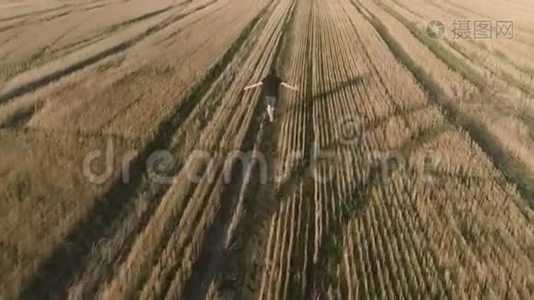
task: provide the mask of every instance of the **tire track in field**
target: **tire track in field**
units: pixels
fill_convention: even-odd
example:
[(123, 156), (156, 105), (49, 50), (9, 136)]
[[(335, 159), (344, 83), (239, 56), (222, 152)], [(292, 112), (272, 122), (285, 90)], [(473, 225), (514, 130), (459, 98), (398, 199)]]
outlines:
[(159, 10), (153, 11), (131, 19), (115, 24), (109, 26), (105, 28), (99, 33), (96, 34), (96, 35), (85, 38), (66, 45), (61, 48), (53, 50), (52, 54), (58, 52), (63, 51), (67, 49), (76, 47), (81, 44), (86, 44), (83, 46), (86, 46), (96, 42), (107, 37), (120, 30), (126, 27), (134, 24), (148, 19), (162, 14), (176, 7), (176, 5), (170, 5)]
[[(225, 71), (235, 54), (246, 40), (248, 36), (259, 20), (259, 15), (244, 29), (241, 35), (217, 64), (211, 68), (206, 77), (191, 93), (189, 97), (170, 114), (172, 117), (162, 123), (153, 139), (131, 164), (131, 170), (132, 178), (128, 184), (124, 184), (118, 179), (111, 189), (97, 202), (92, 210), (85, 219), (80, 221), (65, 239), (64, 245), (72, 245), (68, 247), (59, 245), (46, 262), (42, 264), (35, 276), (21, 294), (21, 298), (48, 298), (48, 292), (57, 291), (66, 292), (67, 285), (73, 280), (72, 276), (80, 272), (83, 267), (91, 248), (102, 237), (107, 235), (107, 231), (113, 228), (112, 224), (121, 220), (124, 216), (121, 212), (128, 207), (129, 203), (138, 195), (146, 193), (152, 194), (153, 199), (158, 199), (163, 195), (168, 187), (161, 187), (151, 191), (152, 186), (142, 183), (148, 179), (143, 178), (145, 161), (154, 151), (167, 148), (171, 142), (170, 138), (185, 120), (188, 115), (195, 107), (198, 100), (208, 91), (208, 87), (216, 81), (220, 74)], [(116, 259), (121, 259), (123, 252), (136, 239), (134, 234), (122, 244), (123, 248), (116, 255)], [(148, 210), (146, 218), (137, 226), (142, 227), (144, 222), (147, 222), (152, 210)], [(102, 274), (101, 280), (105, 280), (112, 274)], [(69, 264), (65, 265), (66, 260)]]
[(15, 28), (19, 28), (23, 26), (26, 26), (31, 25), (35, 23), (43, 23), (51, 21), (71, 14), (72, 13), (78, 11), (74, 8), (67, 11), (63, 12), (57, 14), (36, 19), (26, 19), (4, 27), (0, 27), (0, 33), (4, 31), (9, 30)]
[[(49, 50), (52, 47), (62, 39), (74, 30), (76, 29), (83, 24), (85, 20), (84, 20), (80, 22), (79, 22), (66, 30), (58, 36), (47, 45), (40, 50), (36, 53), (31, 56), (28, 63), (31, 66), (32, 62), (37, 61), (43, 57)], [(12, 74), (15, 75), (17, 74)]]
[[(186, 29), (182, 27), (180, 28), (179, 28), (175, 31), (171, 33), (166, 37), (155, 43), (159, 46), (163, 44), (168, 47), (176, 43), (176, 40), (174, 40), (174, 37), (178, 35)], [(195, 20), (188, 24), (188, 26), (191, 26), (202, 21), (204, 19), (202, 18), (197, 18), (199, 19)], [(223, 9), (225, 7), (218, 7), (210, 12), (210, 14), (214, 14)], [(210, 15), (205, 15), (204, 18), (208, 17)]]
[[(193, 272), (187, 282), (184, 291), (184, 295), (185, 299), (205, 299), (212, 283), (218, 276), (224, 267), (229, 246), (227, 242), (232, 235), (230, 231), (233, 217), (236, 213), (239, 202), (242, 197), (250, 197), (250, 193), (256, 192), (251, 186), (256, 185), (248, 180), (259, 175), (258, 164), (253, 154), (251, 160), (247, 163), (238, 168), (237, 163), (233, 162), (231, 168), (232, 172), (230, 178), (230, 182), (226, 184), (223, 189), (221, 198), (224, 200), (202, 244), (202, 249), (199, 256), (192, 268)], [(259, 147), (265, 143), (266, 132), (265, 128), (269, 125), (266, 121), (261, 101), (256, 106), (253, 118), (261, 120), (255, 124), (250, 125), (247, 135), (247, 139), (255, 140), (253, 153), (256, 153)], [(242, 151), (246, 152), (250, 151), (244, 147)], [(256, 131), (257, 135), (253, 136)]]
[[(103, 130), (119, 123), (124, 120), (119, 119), (121, 116), (128, 115), (129, 111), (135, 109), (139, 103), (143, 100), (141, 96), (138, 99), (134, 100), (123, 108), (119, 110), (104, 123), (97, 127)], [(223, 15), (219, 12), (226, 8), (222, 6), (215, 9), (208, 14), (199, 18), (193, 22), (189, 23), (188, 26), (205, 21), (206, 18), (210, 17), (214, 18), (213, 14), (219, 13), (219, 17), (222, 19)], [(195, 54), (199, 50), (206, 47), (206, 46), (210, 41), (213, 37), (209, 36), (194, 49), (187, 53), (182, 56), (188, 58)], [(222, 24), (219, 29), (224, 31), (238, 20), (238, 18), (242, 18), (242, 16), (238, 16), (226, 22), (223, 26)], [(179, 31), (180, 32), (186, 28), (182, 27)], [(185, 64), (185, 62), (177, 64), (180, 65)], [(173, 43), (177, 41), (171, 41)], [(172, 44), (168, 44), (167, 47)]]
[(179, 14), (168, 18), (157, 24), (150, 27), (140, 34), (119, 44), (107, 49), (101, 51), (88, 57), (61, 68), (50, 73), (41, 75), (29, 80), (28, 82), (6, 89), (0, 93), (0, 104), (9, 100), (15, 97), (21, 96), (60, 79), (63, 77), (80, 70), (97, 62), (105, 58), (125, 51), (141, 41), (188, 16), (201, 10), (205, 9), (219, 0), (213, 0), (205, 4), (195, 8), (193, 11), (183, 14)]
[[(181, 3), (168, 6), (158, 10), (147, 13), (119, 23), (111, 25), (105, 28), (95, 35), (83, 39), (64, 46), (62, 48), (53, 50), (52, 53), (63, 51), (70, 48), (78, 48), (79, 45), (84, 44), (83, 46), (85, 47), (101, 40), (126, 27), (130, 26), (134, 24), (162, 14), (172, 9), (177, 8), (181, 8), (181, 6), (184, 6), (190, 2), (181, 2)], [(180, 10), (176, 12), (180, 12)]]
[(101, 8), (115, 4), (123, 2), (122, 0), (117, 0), (119, 1), (110, 1), (102, 4), (98, 4), (90, 7), (84, 8), (83, 11), (90, 11), (92, 10)]

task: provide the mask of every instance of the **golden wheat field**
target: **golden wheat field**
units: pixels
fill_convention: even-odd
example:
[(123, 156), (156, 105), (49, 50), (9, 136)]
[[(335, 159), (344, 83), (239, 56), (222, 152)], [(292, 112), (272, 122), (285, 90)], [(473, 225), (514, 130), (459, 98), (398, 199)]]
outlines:
[[(534, 2), (527, 0), (133, 0), (0, 0), (0, 287), (0, 299), (494, 299), (533, 299), (534, 289)], [(272, 68), (298, 91), (282, 90), (276, 106), (274, 123), (268, 121), (261, 89), (243, 90), (247, 86), (264, 78)]]

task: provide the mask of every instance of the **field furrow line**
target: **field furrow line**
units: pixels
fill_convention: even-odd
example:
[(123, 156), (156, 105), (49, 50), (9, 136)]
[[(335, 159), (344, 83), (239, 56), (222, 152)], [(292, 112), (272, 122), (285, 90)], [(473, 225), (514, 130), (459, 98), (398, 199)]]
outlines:
[[(280, 105), (282, 124), (277, 144), (279, 156), (275, 161), (275, 175), (278, 198), (274, 204), (280, 206), (276, 213), (279, 217), (271, 220), (271, 226), (285, 230), (275, 236), (270, 236), (267, 244), (279, 250), (265, 257), (265, 265), (262, 269), (262, 282), (259, 297), (274, 298), (302, 295), (302, 289), (306, 281), (305, 275), (297, 270), (305, 270), (306, 261), (302, 257), (306, 250), (307, 239), (301, 235), (301, 224), (306, 216), (308, 209), (303, 196), (303, 183), (297, 181), (299, 176), (307, 176), (304, 172), (306, 167), (303, 158), (305, 147), (305, 133), (307, 125), (304, 121), (306, 117), (306, 108), (303, 96), (300, 92), (295, 94), (283, 93), (287, 98)], [(300, 21), (293, 25), (287, 41), (292, 41), (294, 37), (299, 39), (295, 46), (288, 48), (282, 46), (282, 55), (286, 57), (285, 51), (289, 51), (288, 55), (293, 57), (284, 72), (289, 80), (299, 86), (307, 87), (307, 66), (309, 59), (305, 57), (309, 46), (308, 29), (312, 4), (300, 0), (296, 5), (295, 19)], [(285, 283), (282, 287), (279, 281), (283, 279)], [(284, 58), (279, 58), (280, 63), (284, 62)], [(288, 226), (283, 224), (293, 224)]]
[(18, 19), (31, 16), (36, 16), (38, 15), (65, 9), (66, 8), (70, 7), (70, 5), (62, 5), (62, 6), (46, 9), (38, 11), (35, 12), (35, 11), (17, 15), (3, 18), (0, 19), (0, 22), (10, 21), (11, 20)]
[[(401, 209), (407, 205), (401, 206), (399, 197), (393, 197), (395, 206), (401, 211), (400, 220), (401, 228), (402, 232), (406, 232), (406, 235), (401, 235), (407, 238), (404, 244), (412, 245), (411, 249), (417, 249), (413, 254), (411, 265), (416, 266), (415, 270), (420, 281), (419, 288), (425, 290), (425, 293), (435, 295), (439, 292), (431, 289), (431, 285), (440, 283), (440, 278), (433, 278), (432, 274), (427, 274), (433, 267), (424, 265), (429, 255), (428, 248), (421, 245), (421, 241), (416, 233), (418, 233), (418, 224), (413, 219), (413, 215), (408, 213), (411, 212), (405, 209)], [(411, 192), (407, 190), (402, 190), (400, 183), (396, 177), (391, 192), (397, 195), (408, 194)], [(393, 192), (396, 188), (399, 192)]]
[[(400, 227), (400, 229), (395, 228), (396, 232), (392, 233), (392, 223), (395, 219), (388, 215), (388, 209), (382, 201), (378, 201), (377, 218), (379, 220), (383, 220), (386, 225), (381, 228), (377, 228), (377, 230), (382, 230), (379, 236), (384, 237), (381, 241), (381, 247), (385, 248), (385, 256), (386, 260), (385, 265), (391, 269), (391, 274), (389, 278), (390, 283), (394, 285), (395, 292), (390, 296), (394, 297), (394, 295), (398, 296), (403, 295), (406, 297), (410, 296), (405, 286), (406, 278), (404, 272), (400, 272), (402, 264), (400, 262), (398, 255), (400, 249), (395, 249), (392, 251), (391, 243), (396, 240), (395, 236), (410, 229)], [(385, 241), (389, 241), (389, 243)]]

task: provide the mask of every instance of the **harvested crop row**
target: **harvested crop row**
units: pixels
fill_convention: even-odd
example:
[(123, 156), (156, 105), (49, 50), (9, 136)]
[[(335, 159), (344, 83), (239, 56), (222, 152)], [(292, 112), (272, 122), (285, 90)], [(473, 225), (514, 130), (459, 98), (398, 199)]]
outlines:
[(314, 2), (298, 1), (296, 5), (295, 20), (285, 38), (290, 43), (287, 57), (281, 57), (281, 62), (285, 67), (284, 77), (301, 88), (298, 93), (284, 93), (280, 105), (280, 127), (276, 128), (277, 136), (274, 162), (270, 167), (274, 168), (274, 193), (269, 197), (257, 197), (256, 201), (267, 202), (260, 204), (265, 207), (271, 206), (262, 224), (256, 224), (256, 230), (248, 233), (257, 236), (256, 246), (247, 257), (251, 257), (247, 263), (261, 267), (249, 271), (247, 287), (239, 292), (244, 296), (251, 292), (261, 299), (303, 297), (302, 291), (306, 283), (306, 261), (311, 259), (307, 247), (310, 237), (299, 234), (314, 221), (310, 218), (309, 196), (304, 195), (303, 181), (307, 175), (303, 170), (306, 166), (306, 155), (313, 137), (309, 135), (312, 130), (311, 115), (313, 104), (309, 87), (314, 29)]
[[(317, 184), (315, 201), (320, 208), (316, 234), (320, 249), (316, 251), (319, 265), (314, 267), (328, 270), (315, 279), (314, 293), (342, 293), (342, 283), (339, 279), (343, 245), (341, 241), (342, 229), (349, 220), (360, 212), (366, 217), (371, 195), (365, 187), (381, 178), (381, 170), (371, 164), (389, 163), (407, 143), (416, 143), (418, 137), (437, 129), (443, 124), (443, 119), (432, 107), (424, 108), (426, 101), (421, 92), (377, 37), (372, 29), (348, 2), (327, 3), (323, 20), (327, 38), (321, 47), (324, 58), (318, 60), (324, 67), (322, 74), (325, 78), (337, 78), (341, 81), (363, 74), (366, 79), (361, 83), (325, 96), (317, 107), (322, 120), (317, 125), (316, 135), (319, 141), (319, 149), (332, 157), (320, 169), (322, 181)], [(383, 277), (393, 283), (391, 272), (385, 265), (387, 260), (395, 262), (395, 258), (384, 256), (381, 249), (381, 236), (376, 236), (369, 227), (367, 231), (369, 244), (366, 255), (373, 255), (375, 259), (369, 257), (364, 266), (358, 266), (361, 272), (368, 275), (369, 284), (376, 285), (373, 290), (386, 290), (392, 287), (377, 285)], [(407, 270), (407, 276), (423, 282), (426, 276), (417, 271), (418, 261), (413, 268)], [(318, 85), (329, 87), (328, 79), (318, 80)], [(410, 118), (409, 111), (418, 108), (417, 118)], [(353, 137), (343, 130), (355, 130)], [(410, 231), (410, 226), (404, 225), (403, 230)], [(336, 62), (327, 58), (333, 56), (337, 57)], [(377, 106), (382, 110), (372, 109)], [(339, 116), (346, 118), (340, 121)]]
[[(274, 185), (282, 181), (291, 179), (275, 172), (280, 170), (274, 166), (279, 163), (276, 154), (280, 151), (293, 156), (297, 153), (290, 153), (289, 149), (281, 150), (282, 140), (275, 139), (278, 135), (278, 126), (274, 127), (268, 124), (265, 118), (261, 117), (253, 154), (260, 158), (255, 160), (249, 166), (249, 171), (243, 181), (240, 191), (237, 206), (232, 215), (225, 242), (224, 265), (214, 284), (210, 289), (219, 297), (232, 298), (249, 298), (260, 289), (261, 281), (260, 274), (255, 266), (263, 265), (264, 257), (263, 251), (258, 251), (267, 237), (263, 232), (270, 216), (271, 208), (278, 206), (278, 202), (274, 198)], [(309, 16), (303, 13), (302, 6), (310, 8), (309, 3), (304, 4), (305, 1), (297, 1), (294, 5), (291, 15), (285, 22), (282, 39), (274, 53), (276, 57), (274, 62), (270, 63), (289, 81), (300, 86), (306, 87), (305, 75), (307, 71), (305, 67), (307, 60), (307, 28), (301, 25), (309, 22)], [(305, 128), (305, 122), (301, 110), (304, 104), (299, 98), (291, 97), (292, 104), (287, 104), (284, 99), (277, 107), (276, 116), (285, 124), (281, 126), (294, 133), (300, 132), (299, 128), (291, 121), (292, 117), (299, 119), (301, 127)], [(293, 52), (293, 41), (299, 44), (299, 52)], [(295, 70), (290, 62), (294, 62), (299, 67)], [(284, 285), (286, 289), (291, 284), (287, 281)], [(300, 28), (296, 32), (291, 28), (296, 27)], [(293, 136), (295, 143), (300, 138)], [(254, 128), (250, 135), (254, 135)], [(299, 22), (300, 26), (294, 23)]]

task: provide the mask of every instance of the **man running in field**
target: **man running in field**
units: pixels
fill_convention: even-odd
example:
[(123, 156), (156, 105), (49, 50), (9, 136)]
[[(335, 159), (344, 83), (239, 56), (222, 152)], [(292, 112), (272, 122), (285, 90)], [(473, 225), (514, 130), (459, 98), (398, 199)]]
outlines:
[(263, 86), (263, 96), (264, 102), (267, 107), (267, 112), (271, 123), (274, 119), (274, 107), (279, 97), (279, 87), (280, 85), (286, 88), (296, 91), (298, 90), (296, 86), (292, 86), (285, 82), (279, 77), (277, 75), (275, 70), (271, 69), (270, 73), (264, 78), (259, 82), (250, 85), (244, 88), (244, 90), (247, 90), (258, 87)]

